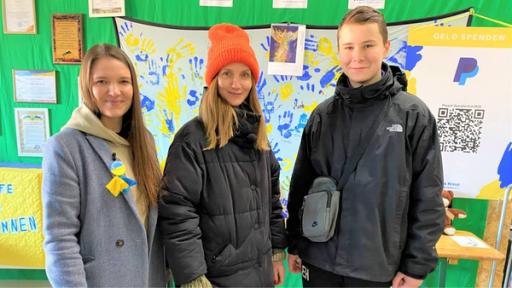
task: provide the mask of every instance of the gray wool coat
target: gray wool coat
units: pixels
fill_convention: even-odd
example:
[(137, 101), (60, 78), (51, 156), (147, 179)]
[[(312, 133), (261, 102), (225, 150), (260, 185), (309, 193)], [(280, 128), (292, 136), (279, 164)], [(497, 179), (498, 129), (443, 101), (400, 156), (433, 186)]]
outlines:
[(163, 251), (156, 226), (157, 218), (157, 208), (151, 208), (148, 214), (148, 223), (147, 232), (138, 217), (134, 198), (128, 193), (115, 197), (104, 187), (112, 178), (109, 167), (112, 161), (112, 152), (107, 142), (102, 139), (71, 128), (65, 128), (46, 143), (43, 164), (43, 181), (42, 186), (44, 249), (46, 258), (46, 273), (53, 287), (146, 287), (165, 286), (165, 269)]

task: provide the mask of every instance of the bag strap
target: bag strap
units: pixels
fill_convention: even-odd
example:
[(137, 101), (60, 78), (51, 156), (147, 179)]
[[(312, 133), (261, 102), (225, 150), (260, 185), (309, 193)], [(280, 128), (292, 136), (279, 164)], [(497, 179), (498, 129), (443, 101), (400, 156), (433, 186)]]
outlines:
[(337, 186), (338, 191), (342, 191), (348, 180), (351, 175), (355, 170), (359, 161), (363, 155), (369, 145), (370, 141), (373, 137), (379, 125), (382, 121), (384, 117), (389, 109), (390, 105), (390, 99), (388, 97), (384, 108), (368, 130), (357, 150), (351, 155), (349, 157), (344, 166), (342, 179)]

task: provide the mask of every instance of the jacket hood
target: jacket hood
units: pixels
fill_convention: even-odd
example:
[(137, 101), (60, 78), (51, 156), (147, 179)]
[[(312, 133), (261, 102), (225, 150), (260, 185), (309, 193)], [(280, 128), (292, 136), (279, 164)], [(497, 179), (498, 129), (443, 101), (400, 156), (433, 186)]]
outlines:
[(104, 126), (98, 117), (86, 106), (82, 104), (81, 106), (74, 110), (71, 117), (64, 127), (76, 129), (85, 133), (98, 137), (115, 144), (123, 145), (128, 146), (130, 145), (128, 141), (113, 131)]
[(342, 100), (347, 104), (360, 104), (385, 99), (389, 97), (392, 97), (402, 90), (406, 92), (407, 84), (407, 80), (405, 74), (396, 66), (392, 66), (382, 62), (381, 72), (382, 70), (382, 78), (377, 82), (367, 86), (361, 86), (357, 88), (351, 87), (348, 77), (344, 74), (341, 75), (338, 80), (336, 85), (335, 98)]

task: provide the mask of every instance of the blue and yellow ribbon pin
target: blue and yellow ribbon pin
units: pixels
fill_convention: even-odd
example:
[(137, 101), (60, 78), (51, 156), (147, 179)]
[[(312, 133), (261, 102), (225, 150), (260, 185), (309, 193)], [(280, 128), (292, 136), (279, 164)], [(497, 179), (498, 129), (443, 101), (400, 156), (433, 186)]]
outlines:
[(110, 170), (113, 175), (113, 177), (106, 186), (106, 187), (114, 197), (117, 197), (121, 192), (126, 193), (130, 190), (130, 187), (134, 186), (138, 183), (133, 179), (128, 178), (124, 175), (126, 172), (126, 167), (121, 161), (117, 160), (111, 163)]

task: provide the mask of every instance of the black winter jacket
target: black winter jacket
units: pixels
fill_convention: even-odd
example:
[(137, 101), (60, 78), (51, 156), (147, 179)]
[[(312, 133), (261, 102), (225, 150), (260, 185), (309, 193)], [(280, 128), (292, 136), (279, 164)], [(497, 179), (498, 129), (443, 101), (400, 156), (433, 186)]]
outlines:
[[(441, 195), (443, 184), (442, 164), (435, 119), (426, 106), (419, 98), (404, 91), (406, 83), (405, 77), (397, 68), (394, 72), (384, 63), (381, 81), (365, 87), (351, 88), (346, 76), (342, 75), (338, 81), (334, 96), (321, 103), (313, 112), (304, 130), (290, 186), (288, 207), (289, 217), (287, 224), (289, 239), (289, 253), (299, 254), (302, 259), (322, 269), (340, 275), (381, 282), (391, 281), (397, 271), (416, 278), (423, 278), (434, 269), (437, 259), (435, 245), (443, 229), (444, 210)], [(339, 215), (335, 235), (328, 242), (314, 243), (301, 236), (299, 212), (305, 195), (316, 177), (330, 175), (339, 181), (344, 173), (343, 168), (347, 158), (359, 146), (366, 133), (374, 133), (365, 152), (342, 192)], [(388, 110), (376, 131), (367, 132), (383, 108)]]
[(280, 199), (279, 176), (279, 165), (271, 151), (262, 152), (254, 148), (255, 134), (240, 131), (222, 148), (203, 150), (206, 146), (204, 129), (201, 120), (195, 118), (183, 126), (176, 135), (169, 151), (163, 179), (162, 194), (159, 204), (159, 225), (162, 235), (167, 259), (177, 285), (187, 283), (202, 275), (206, 276), (214, 286), (242, 286), (265, 287), (273, 286), (272, 248), (285, 249), (286, 239)]

